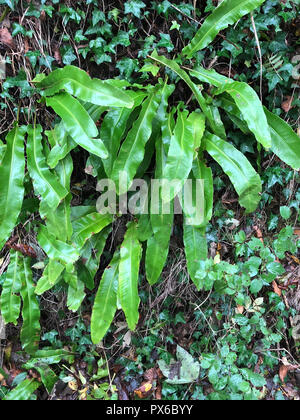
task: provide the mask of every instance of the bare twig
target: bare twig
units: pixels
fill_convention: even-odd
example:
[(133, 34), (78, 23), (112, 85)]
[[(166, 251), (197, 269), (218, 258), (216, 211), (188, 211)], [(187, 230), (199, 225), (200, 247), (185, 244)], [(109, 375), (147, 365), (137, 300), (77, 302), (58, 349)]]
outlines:
[(262, 54), (259, 40), (258, 36), (254, 19), (252, 12), (251, 15), (251, 20), (254, 32), (256, 42), (258, 50), (260, 63), (260, 98), (262, 102), (262, 93), (263, 75), (263, 69)]

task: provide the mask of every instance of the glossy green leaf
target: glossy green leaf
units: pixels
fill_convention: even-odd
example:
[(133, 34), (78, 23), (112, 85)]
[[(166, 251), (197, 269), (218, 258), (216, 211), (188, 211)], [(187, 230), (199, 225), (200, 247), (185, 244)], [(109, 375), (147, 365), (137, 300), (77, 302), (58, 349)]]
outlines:
[(113, 165), (117, 157), (120, 147), (122, 141), (127, 128), (130, 117), (134, 109), (140, 106), (145, 97), (146, 96), (144, 92), (130, 92), (130, 95), (134, 101), (134, 105), (132, 109), (125, 108), (113, 109), (109, 110), (102, 122), (101, 127), (100, 136), (103, 142), (107, 149), (109, 154), (107, 159), (103, 160), (103, 165), (107, 176), (110, 178), (113, 167)]
[(195, 179), (202, 180), (203, 182), (204, 206), (204, 218), (202, 225), (197, 227), (202, 227), (206, 226), (209, 221), (211, 220), (213, 211), (213, 199), (214, 193), (213, 176), (211, 168), (207, 167), (202, 158), (199, 156), (194, 160), (192, 169)]
[(55, 236), (50, 233), (44, 225), (41, 225), (39, 231), (37, 239), (40, 245), (44, 251), (50, 259), (54, 259), (60, 261), (65, 264), (71, 264), (76, 262), (79, 258), (79, 254), (77, 250), (72, 246), (56, 239)]
[(272, 152), (276, 154), (281, 160), (296, 170), (299, 170), (300, 166), (300, 138), (284, 120), (270, 112), (265, 108), (264, 109), (265, 113), (270, 127), (272, 140), (272, 144), (271, 148)]
[(39, 303), (36, 296), (35, 291), (35, 286), (33, 282), (33, 278), (30, 263), (30, 259), (23, 257), (22, 260), (23, 267), (22, 274), (22, 283), (21, 294), (23, 303), (22, 310), (22, 316), (23, 322), (21, 330), (20, 337), (23, 349), (29, 354), (33, 354), (37, 350), (39, 345), (40, 331), (40, 314)]
[(257, 207), (260, 200), (260, 194), (262, 190), (262, 184), (259, 176), (245, 156), (230, 144), (222, 140), (216, 136), (206, 132), (204, 137), (205, 149), (219, 164), (230, 179), (235, 189), (239, 196), (239, 201), (241, 206), (245, 207), (247, 213), (253, 212)]
[(91, 290), (95, 287), (94, 280), (98, 270), (99, 270), (100, 260), (108, 237), (112, 230), (112, 226), (109, 226), (104, 229), (98, 234), (94, 235), (89, 239), (86, 242), (84, 246), (80, 252), (81, 256), (80, 262), (78, 262), (78, 278), (84, 282), (87, 288)]
[(75, 246), (79, 249), (83, 247), (86, 241), (93, 235), (100, 232), (102, 230), (107, 226), (113, 222), (113, 216), (108, 214), (104, 215), (94, 212), (96, 213), (91, 213), (80, 218), (73, 222), (73, 232), (72, 241)]
[(193, 136), (194, 142), (194, 158), (196, 158), (199, 150), (205, 129), (205, 115), (202, 113), (194, 112), (190, 114), (189, 119), (191, 121), (192, 125)]
[(26, 368), (31, 368), (35, 365), (50, 365), (59, 363), (63, 360), (67, 361), (68, 363), (72, 363), (74, 359), (74, 355), (69, 351), (68, 350), (60, 349), (45, 348), (41, 350), (37, 350), (34, 355), (24, 366)]
[(190, 88), (199, 104), (202, 111), (205, 115), (207, 119), (210, 126), (214, 133), (223, 138), (222, 132), (220, 132), (219, 121), (216, 122), (210, 106), (207, 104), (205, 99), (201, 92), (200, 88), (195, 84), (193, 82), (189, 76), (188, 73), (183, 70), (175, 60), (170, 60), (163, 56), (159, 56), (155, 50), (150, 57), (162, 65), (167, 67), (177, 74)]
[(184, 229), (183, 236), (185, 253), (187, 261), (187, 266), (189, 274), (192, 280), (196, 286), (199, 291), (202, 287), (201, 281), (195, 276), (200, 267), (199, 263), (202, 260), (206, 260), (208, 256), (208, 252), (207, 243), (205, 232), (205, 228), (200, 228), (193, 226), (184, 223)]
[(3, 143), (1, 139), (0, 142), (0, 165), (1, 165), (3, 157), (4, 157), (6, 149), (6, 144)]
[[(147, 242), (146, 259), (145, 264), (147, 281), (153, 286), (159, 279), (168, 257), (170, 240), (173, 224), (174, 215), (173, 206), (173, 202), (169, 203), (170, 205), (169, 209), (166, 208), (161, 198), (161, 187), (155, 196), (158, 201), (157, 203), (153, 203), (154, 197), (153, 195), (151, 199), (150, 218), (152, 235), (149, 238)], [(164, 146), (161, 138), (158, 138), (156, 145), (156, 165), (155, 178), (158, 180), (162, 178), (166, 160)]]
[(131, 330), (134, 330), (139, 320), (139, 314), (138, 310), (140, 302), (138, 291), (138, 284), (140, 263), (142, 254), (142, 248), (140, 243), (137, 238), (137, 231), (136, 226), (132, 221), (128, 226), (120, 252), (119, 275), (119, 283), (118, 294), (122, 308), (125, 314), (128, 325)]
[(5, 154), (0, 165), (0, 182), (1, 186), (0, 191), (0, 251), (6, 242), (15, 226), (22, 207), (24, 195), (24, 185), (23, 187), (25, 165), (24, 150), (24, 136), (27, 128), (15, 126), (15, 128), (7, 135), (6, 140), (7, 145)]
[(94, 122), (80, 102), (67, 93), (61, 93), (46, 100), (48, 106), (52, 107), (54, 110), (62, 119), (66, 129), (74, 141), (89, 152), (101, 158), (107, 158), (108, 154), (107, 150), (102, 141), (98, 137), (98, 130)]
[(105, 270), (100, 281), (100, 284), (96, 295), (92, 312), (91, 323), (91, 336), (94, 344), (98, 344), (103, 339), (113, 320), (117, 307), (117, 298), (119, 278), (119, 269), (120, 253), (117, 249), (109, 265)]
[(17, 326), (18, 319), (20, 314), (21, 304), (21, 299), (19, 295), (22, 287), (22, 259), (21, 254), (17, 252), (12, 250), (10, 253), (10, 263), (8, 267), (5, 280), (2, 288), (1, 301), (0, 299), (1, 309), (1, 314), (3, 318), (6, 323), (12, 323)]
[(105, 117), (101, 126), (101, 138), (105, 145), (108, 151), (109, 155), (107, 159), (103, 160), (103, 163), (107, 176), (110, 177), (114, 162), (117, 157), (121, 142), (127, 126), (128, 119), (132, 111), (132, 110), (125, 108), (118, 109), (113, 109), (108, 112)]
[(226, 92), (232, 97), (240, 111), (249, 128), (253, 133), (258, 141), (266, 148), (271, 148), (271, 137), (269, 128), (262, 104), (257, 94), (247, 83), (234, 81), (231, 79), (221, 75), (212, 70), (206, 70), (203, 68), (199, 67), (194, 70), (190, 70), (190, 74), (202, 82), (206, 82), (218, 88), (215, 94), (218, 95)]
[(35, 289), (35, 294), (39, 296), (51, 289), (55, 285), (60, 282), (62, 278), (61, 274), (63, 273), (63, 269), (61, 272), (61, 268), (65, 269), (65, 267), (55, 260), (50, 260), (46, 267), (45, 268), (43, 274), (38, 281), (36, 286)]
[(48, 76), (38, 83), (38, 87), (44, 90), (44, 96), (52, 96), (62, 90), (63, 90), (83, 101), (102, 106), (111, 107), (123, 107), (130, 108), (134, 105), (132, 99), (122, 90), (108, 83), (108, 82), (97, 79), (91, 79), (87, 73), (74, 66), (65, 66), (64, 68), (55, 70)]
[[(148, 140), (150, 139), (152, 131), (152, 123), (158, 109), (161, 97), (161, 92), (154, 89), (149, 96), (144, 102), (138, 118), (134, 123), (133, 126), (129, 132), (121, 147), (117, 159), (115, 160), (111, 174), (111, 178), (116, 184), (118, 193), (123, 194), (127, 192), (131, 185), (139, 166), (144, 158), (145, 150), (145, 146)], [(119, 179), (121, 172), (123, 175), (124, 179), (120, 184)]]
[(34, 186), (35, 193), (41, 197), (41, 199), (45, 201), (51, 211), (55, 210), (68, 193), (66, 189), (58, 180), (56, 176), (51, 172), (47, 164), (42, 148), (42, 127), (39, 125), (35, 126), (28, 126), (27, 153), (28, 165), (28, 170)]
[[(65, 158), (71, 151), (77, 147), (77, 143), (71, 138), (66, 129), (62, 120), (59, 124), (56, 124), (54, 128), (50, 131), (45, 131), (45, 133), (51, 146), (51, 150), (47, 158), (47, 163), (51, 169), (56, 167), (59, 161)], [(98, 121), (101, 115), (106, 109), (105, 107), (101, 107), (87, 103), (84, 103), (83, 106), (90, 116), (95, 123)]]
[[(72, 272), (74, 273), (65, 273), (64, 277), (65, 281), (70, 282), (69, 289), (68, 287), (67, 305), (68, 309), (74, 312), (77, 312), (81, 305), (86, 295), (84, 290), (85, 288), (84, 283), (80, 280), (78, 279), (76, 271)], [(72, 280), (69, 278), (73, 277), (73, 279)]]
[(207, 19), (205, 20), (200, 29), (190, 43), (183, 49), (182, 53), (190, 58), (198, 51), (204, 49), (217, 36), (219, 32), (236, 22), (243, 16), (260, 6), (265, 0), (223, 0)]
[(32, 395), (37, 388), (39, 388), (40, 384), (38, 381), (31, 379), (26, 379), (19, 384), (2, 399), (5, 401), (22, 401), (29, 400)]
[[(194, 144), (193, 140), (194, 136), (194, 117), (192, 113), (190, 117), (188, 117), (188, 111), (180, 111), (178, 114), (177, 120), (173, 135), (172, 135), (166, 162), (162, 176), (163, 180), (162, 197), (164, 201), (171, 201), (181, 190), (190, 173), (192, 166), (194, 154)], [(170, 195), (165, 193), (164, 189), (168, 182), (172, 183), (174, 181), (176, 182), (176, 186), (170, 191)], [(168, 181), (164, 182), (164, 180)]]

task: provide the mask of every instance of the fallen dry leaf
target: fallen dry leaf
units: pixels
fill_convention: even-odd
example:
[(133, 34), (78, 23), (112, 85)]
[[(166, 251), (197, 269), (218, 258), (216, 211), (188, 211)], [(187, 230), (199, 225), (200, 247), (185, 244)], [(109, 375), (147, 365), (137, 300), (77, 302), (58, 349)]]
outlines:
[(281, 289), (279, 288), (275, 280), (274, 280), (272, 284), (274, 292), (279, 296), (281, 297), (282, 293)]
[(244, 306), (240, 305), (237, 305), (236, 312), (239, 314), (243, 314), (244, 310)]
[(0, 43), (1, 43), (7, 46), (12, 49), (14, 49), (16, 48), (15, 43), (12, 37), (10, 32), (9, 32), (8, 28), (4, 27), (2, 28), (0, 28)]
[(149, 382), (144, 382), (139, 388), (134, 391), (135, 395), (139, 396), (138, 397), (138, 398), (143, 399), (149, 397), (153, 390), (153, 384)]
[(287, 96), (285, 100), (281, 105), (282, 109), (287, 113), (288, 112), (293, 108), (292, 103), (294, 98), (292, 97), (294, 96)]

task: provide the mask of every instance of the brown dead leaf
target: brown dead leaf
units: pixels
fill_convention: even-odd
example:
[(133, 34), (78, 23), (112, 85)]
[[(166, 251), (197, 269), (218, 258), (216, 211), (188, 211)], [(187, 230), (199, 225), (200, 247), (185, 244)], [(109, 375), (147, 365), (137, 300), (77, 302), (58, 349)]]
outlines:
[(162, 400), (162, 387), (161, 383), (158, 383), (157, 386), (155, 393), (155, 399), (158, 400)]
[(154, 380), (157, 379), (157, 375), (158, 376), (156, 368), (150, 368), (152, 369), (148, 369), (144, 374), (144, 376), (145, 380), (151, 383), (153, 383)]
[(294, 235), (296, 235), (300, 237), (300, 228), (299, 227), (295, 227), (294, 230)]
[(237, 305), (236, 312), (239, 314), (243, 314), (244, 310), (244, 306), (240, 305)]
[(294, 371), (299, 369), (299, 365), (291, 365), (285, 357), (283, 358), (282, 359), (282, 364), (279, 370), (279, 376), (282, 382), (284, 382), (284, 380), (286, 377), (288, 372), (290, 371)]
[(16, 47), (15, 43), (8, 28), (4, 27), (2, 28), (0, 28), (0, 43), (4, 44), (5, 45), (14, 50)]
[(292, 255), (290, 255), (291, 259), (297, 264), (300, 265), (300, 260), (296, 257)]
[(262, 233), (258, 226), (254, 226), (253, 228), (256, 233), (257, 238), (261, 240), (260, 241), (264, 244), (263, 237)]
[(63, 64), (61, 54), (58, 46), (57, 45), (54, 49), (54, 57), (58, 64), (61, 65)]
[(288, 96), (284, 99), (286, 100), (281, 104), (282, 109), (287, 113), (288, 112), (293, 108), (292, 103), (294, 98), (292, 97), (294, 96)]
[(279, 376), (281, 381), (284, 382), (285, 378), (287, 375), (288, 371), (288, 367), (284, 365), (282, 365), (279, 370)]
[(282, 293), (281, 289), (279, 288), (275, 280), (274, 280), (272, 284), (274, 292), (280, 297), (281, 297)]
[(143, 382), (141, 386), (133, 392), (139, 397), (137, 398), (143, 399), (149, 397), (153, 390), (153, 384), (150, 382)]

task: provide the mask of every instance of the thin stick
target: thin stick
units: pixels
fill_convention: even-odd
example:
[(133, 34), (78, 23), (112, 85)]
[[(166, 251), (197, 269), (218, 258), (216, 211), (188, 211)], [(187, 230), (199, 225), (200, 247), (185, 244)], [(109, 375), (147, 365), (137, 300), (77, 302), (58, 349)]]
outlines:
[(254, 19), (252, 12), (251, 15), (251, 20), (254, 32), (256, 42), (259, 54), (260, 64), (260, 98), (262, 102), (262, 93), (263, 75), (263, 69), (262, 54), (259, 40), (258, 36)]

